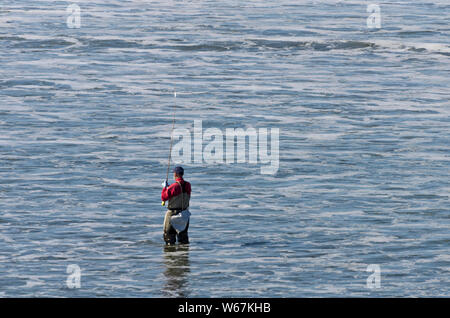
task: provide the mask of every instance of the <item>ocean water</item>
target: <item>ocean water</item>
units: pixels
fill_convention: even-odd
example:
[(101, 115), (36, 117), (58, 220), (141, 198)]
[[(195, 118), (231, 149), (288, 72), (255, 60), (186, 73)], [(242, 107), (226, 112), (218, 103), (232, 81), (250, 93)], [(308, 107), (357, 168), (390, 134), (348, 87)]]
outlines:
[[(123, 1), (75, 0), (80, 8), (81, 27), (69, 28), (67, 22), (69, 1), (15, 1), (1, 1), (0, 12), (0, 297), (397, 297), (450, 296), (450, 224), (449, 201), (450, 119), (450, 1), (379, 1), (382, 28), (367, 28), (367, 1)], [(192, 128), (194, 120), (202, 120), (204, 128), (279, 128), (279, 170), (274, 174), (260, 174), (261, 164), (240, 163), (220, 164), (185, 162), (186, 179), (192, 183), (190, 246), (165, 249), (162, 238), (163, 208), (160, 201), (161, 182), (165, 177), (175, 90), (177, 93), (177, 127)], [(81, 269), (80, 288), (69, 288), (67, 267), (73, 263)], [(368, 288), (368, 265), (380, 266), (380, 288)]]

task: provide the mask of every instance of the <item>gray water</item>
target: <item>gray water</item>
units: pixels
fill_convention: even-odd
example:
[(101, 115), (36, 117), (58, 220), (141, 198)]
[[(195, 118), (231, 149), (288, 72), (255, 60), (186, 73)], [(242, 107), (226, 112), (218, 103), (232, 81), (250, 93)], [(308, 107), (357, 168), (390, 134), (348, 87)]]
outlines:
[[(66, 22), (68, 1), (0, 1), (0, 296), (102, 297), (241, 297), (450, 296), (449, 206), (450, 1), (380, 1), (382, 24), (380, 29), (367, 28), (367, 1), (98, 1), (76, 1), (81, 9), (81, 28), (69, 28)], [(183, 165), (193, 189), (189, 247), (165, 250), (162, 238), (163, 208), (160, 201), (161, 182), (165, 178), (174, 90), (178, 91), (177, 125), (189, 128), (195, 119), (202, 119), (205, 128), (280, 128), (279, 171), (272, 175), (261, 174), (259, 163), (209, 164), (192, 162)], [(73, 263), (81, 268), (81, 288), (68, 288), (66, 268)], [(381, 288), (369, 289), (366, 283), (370, 263), (381, 268)]]

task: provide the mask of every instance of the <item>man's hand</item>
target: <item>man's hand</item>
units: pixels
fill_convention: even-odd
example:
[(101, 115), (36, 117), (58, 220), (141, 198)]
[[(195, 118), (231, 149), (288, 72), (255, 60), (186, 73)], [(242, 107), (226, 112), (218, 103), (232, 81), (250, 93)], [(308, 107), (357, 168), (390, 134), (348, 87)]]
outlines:
[(163, 189), (164, 188), (167, 188), (169, 185), (167, 180), (164, 180), (162, 184)]

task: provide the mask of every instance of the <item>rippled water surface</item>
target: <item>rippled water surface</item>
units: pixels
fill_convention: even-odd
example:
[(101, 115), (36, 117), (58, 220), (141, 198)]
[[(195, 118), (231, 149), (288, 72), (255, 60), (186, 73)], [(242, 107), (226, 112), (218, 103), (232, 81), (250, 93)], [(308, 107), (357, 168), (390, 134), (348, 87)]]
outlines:
[[(241, 296), (303, 297), (342, 296), (450, 296), (449, 193), (450, 2), (446, 1), (380, 1), (382, 29), (367, 29), (367, 1), (76, 1), (81, 9), (81, 27), (72, 29), (66, 25), (68, 1), (17, 1), (1, 1), (0, 17), (0, 296), (114, 297)], [(279, 171), (272, 175), (260, 174), (260, 164), (185, 164), (187, 178), (192, 184), (190, 246), (166, 250), (162, 238), (163, 209), (160, 204), (160, 183), (165, 178), (174, 90), (178, 92), (177, 124), (191, 129), (195, 119), (202, 119), (204, 128), (280, 128)], [(381, 288), (372, 290), (366, 286), (368, 264), (378, 264), (381, 269)], [(66, 268), (77, 263), (82, 273), (80, 289), (68, 289)]]

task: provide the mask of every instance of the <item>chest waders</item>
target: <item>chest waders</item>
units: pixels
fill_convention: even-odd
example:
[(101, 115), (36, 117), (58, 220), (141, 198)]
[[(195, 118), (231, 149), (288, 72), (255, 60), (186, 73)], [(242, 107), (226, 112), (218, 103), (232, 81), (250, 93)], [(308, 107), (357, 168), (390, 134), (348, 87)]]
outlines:
[(179, 232), (172, 226), (171, 221), (172, 216), (177, 215), (183, 211), (187, 210), (189, 206), (190, 196), (189, 194), (185, 193), (185, 188), (186, 182), (182, 185), (178, 180), (177, 182), (181, 189), (181, 194), (171, 198), (168, 201), (168, 209), (165, 216), (164, 223), (164, 239), (167, 244), (175, 244), (177, 236), (178, 238), (178, 242), (182, 244), (189, 244), (188, 236), (189, 218), (184, 230)]
[(168, 201), (168, 210), (170, 210), (176, 212), (175, 214), (180, 212), (189, 208), (190, 195), (186, 194), (185, 191), (185, 187), (186, 183), (185, 182), (182, 186), (178, 180), (177, 182), (181, 189), (181, 194), (171, 198)]

